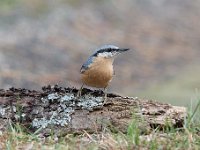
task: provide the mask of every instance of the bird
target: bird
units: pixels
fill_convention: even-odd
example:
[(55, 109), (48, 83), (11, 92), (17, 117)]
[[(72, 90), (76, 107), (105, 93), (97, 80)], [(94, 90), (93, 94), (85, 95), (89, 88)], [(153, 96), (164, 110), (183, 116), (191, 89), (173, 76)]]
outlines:
[(107, 98), (107, 88), (112, 79), (114, 74), (113, 63), (115, 58), (120, 54), (129, 50), (129, 48), (120, 48), (114, 45), (103, 45), (95, 50), (95, 51), (87, 60), (82, 66), (80, 70), (81, 78), (83, 84), (82, 85), (78, 93), (79, 96), (81, 96), (81, 91), (84, 85), (97, 88), (103, 88), (104, 90), (105, 95), (104, 96), (104, 102), (106, 102)]

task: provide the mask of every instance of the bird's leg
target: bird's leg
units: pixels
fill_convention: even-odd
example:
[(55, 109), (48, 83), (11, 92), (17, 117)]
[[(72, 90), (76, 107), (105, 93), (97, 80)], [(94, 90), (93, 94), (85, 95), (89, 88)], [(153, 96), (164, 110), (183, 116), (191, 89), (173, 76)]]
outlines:
[(104, 105), (107, 101), (107, 87), (105, 87), (104, 90)]
[(80, 89), (79, 89), (76, 96), (77, 98), (81, 97), (82, 91), (84, 85), (83, 83)]

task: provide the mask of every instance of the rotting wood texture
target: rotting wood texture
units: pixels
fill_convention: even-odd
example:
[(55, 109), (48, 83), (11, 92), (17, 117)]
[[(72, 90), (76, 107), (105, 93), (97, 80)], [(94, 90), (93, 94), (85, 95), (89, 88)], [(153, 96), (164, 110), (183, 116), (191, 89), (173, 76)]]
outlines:
[(62, 88), (57, 86), (51, 86), (43, 87), (41, 91), (33, 91), (25, 89), (20, 89), (12, 88), (8, 90), (0, 90), (0, 130), (3, 131), (8, 127), (9, 121), (14, 122), (18, 122), (33, 132), (39, 129), (41, 134), (47, 136), (53, 133), (60, 135), (71, 133), (81, 133), (84, 131), (91, 133), (101, 132), (105, 129), (110, 129), (114, 131), (126, 132), (128, 125), (133, 119), (137, 121), (139, 126), (143, 132), (147, 132), (154, 128), (160, 127), (162, 128), (169, 124), (175, 127), (182, 127), (184, 123), (184, 119), (186, 116), (186, 108), (184, 107), (173, 106), (169, 104), (164, 104), (148, 100), (143, 100), (136, 98), (124, 97), (114, 94), (108, 94), (107, 102), (103, 105), (104, 95), (102, 91), (94, 91), (84, 88), (82, 91), (82, 96), (78, 98), (76, 96), (78, 90), (73, 88)]

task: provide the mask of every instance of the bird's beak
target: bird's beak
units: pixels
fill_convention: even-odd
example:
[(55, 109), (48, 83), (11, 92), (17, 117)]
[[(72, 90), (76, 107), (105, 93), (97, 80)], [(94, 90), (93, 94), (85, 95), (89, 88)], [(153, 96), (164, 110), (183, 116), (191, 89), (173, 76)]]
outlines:
[(124, 52), (129, 50), (129, 48), (121, 48), (120, 47), (119, 52)]

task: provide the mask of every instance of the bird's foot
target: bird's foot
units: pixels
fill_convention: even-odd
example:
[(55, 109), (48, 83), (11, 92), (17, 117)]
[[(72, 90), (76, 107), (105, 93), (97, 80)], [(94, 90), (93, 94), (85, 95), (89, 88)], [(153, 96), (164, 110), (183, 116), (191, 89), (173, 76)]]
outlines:
[(107, 93), (105, 93), (104, 98), (103, 104), (104, 106), (107, 102)]
[(81, 89), (77, 92), (76, 97), (76, 98), (80, 98), (82, 94), (82, 89)]
[(82, 94), (82, 91), (84, 84), (83, 84), (80, 89), (79, 89), (77, 93), (76, 98), (80, 98)]

